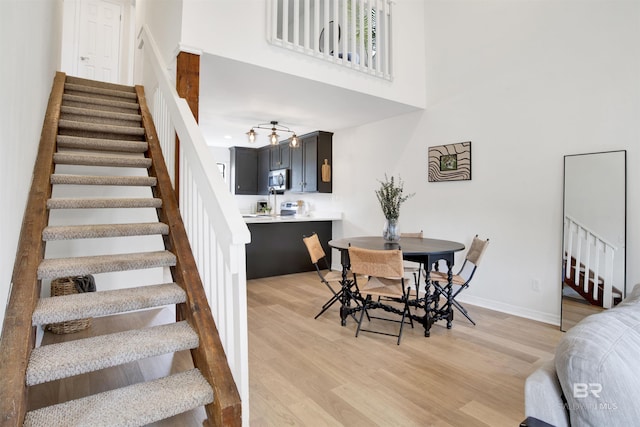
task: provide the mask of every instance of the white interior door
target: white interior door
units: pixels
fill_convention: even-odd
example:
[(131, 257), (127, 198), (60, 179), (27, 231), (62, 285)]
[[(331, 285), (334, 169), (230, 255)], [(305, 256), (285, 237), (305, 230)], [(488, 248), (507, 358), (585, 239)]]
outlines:
[(103, 0), (82, 0), (80, 10), (80, 28), (78, 49), (79, 55), (77, 64), (78, 76), (90, 79), (115, 83), (119, 83), (121, 26), (122, 8), (121, 4), (111, 2)]

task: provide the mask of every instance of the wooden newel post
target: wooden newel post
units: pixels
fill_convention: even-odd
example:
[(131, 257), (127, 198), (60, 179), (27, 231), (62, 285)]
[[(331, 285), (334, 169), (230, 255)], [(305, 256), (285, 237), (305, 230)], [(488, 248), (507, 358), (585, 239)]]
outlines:
[[(186, 100), (197, 123), (199, 120), (199, 85), (200, 63), (200, 55), (182, 51), (177, 55), (176, 88), (178, 95)], [(180, 142), (178, 136), (176, 136), (174, 174), (175, 177), (174, 182), (176, 197), (179, 203), (180, 199), (179, 195), (180, 181)]]

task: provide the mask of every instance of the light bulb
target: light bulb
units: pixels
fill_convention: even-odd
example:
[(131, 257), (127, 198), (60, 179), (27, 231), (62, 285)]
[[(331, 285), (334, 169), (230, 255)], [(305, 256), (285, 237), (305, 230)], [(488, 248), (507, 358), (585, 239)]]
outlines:
[(297, 136), (294, 132), (293, 134), (289, 144), (291, 148), (297, 148), (299, 144), (299, 141)]
[(278, 143), (278, 136), (276, 133), (275, 129), (272, 129), (272, 133), (270, 137), (270, 141), (271, 145), (277, 145)]
[(256, 139), (256, 133), (254, 129), (253, 128), (247, 133), (248, 137), (249, 143), (254, 143)]

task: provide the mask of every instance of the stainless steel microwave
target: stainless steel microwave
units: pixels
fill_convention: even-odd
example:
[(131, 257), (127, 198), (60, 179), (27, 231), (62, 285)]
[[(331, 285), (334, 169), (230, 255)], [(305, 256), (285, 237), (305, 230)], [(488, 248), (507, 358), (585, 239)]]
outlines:
[(279, 169), (270, 171), (268, 177), (268, 181), (269, 191), (274, 191), (283, 192), (289, 188), (289, 169)]

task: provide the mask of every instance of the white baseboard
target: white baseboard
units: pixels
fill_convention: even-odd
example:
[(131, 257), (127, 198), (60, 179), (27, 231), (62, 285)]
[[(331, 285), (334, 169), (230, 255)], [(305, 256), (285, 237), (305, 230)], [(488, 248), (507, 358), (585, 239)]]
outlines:
[(560, 317), (561, 316), (535, 310), (531, 310), (526, 308), (483, 298), (467, 295), (463, 297), (461, 295), (456, 299), (461, 303), (466, 303), (484, 308), (501, 312), (553, 325), (560, 327)]

